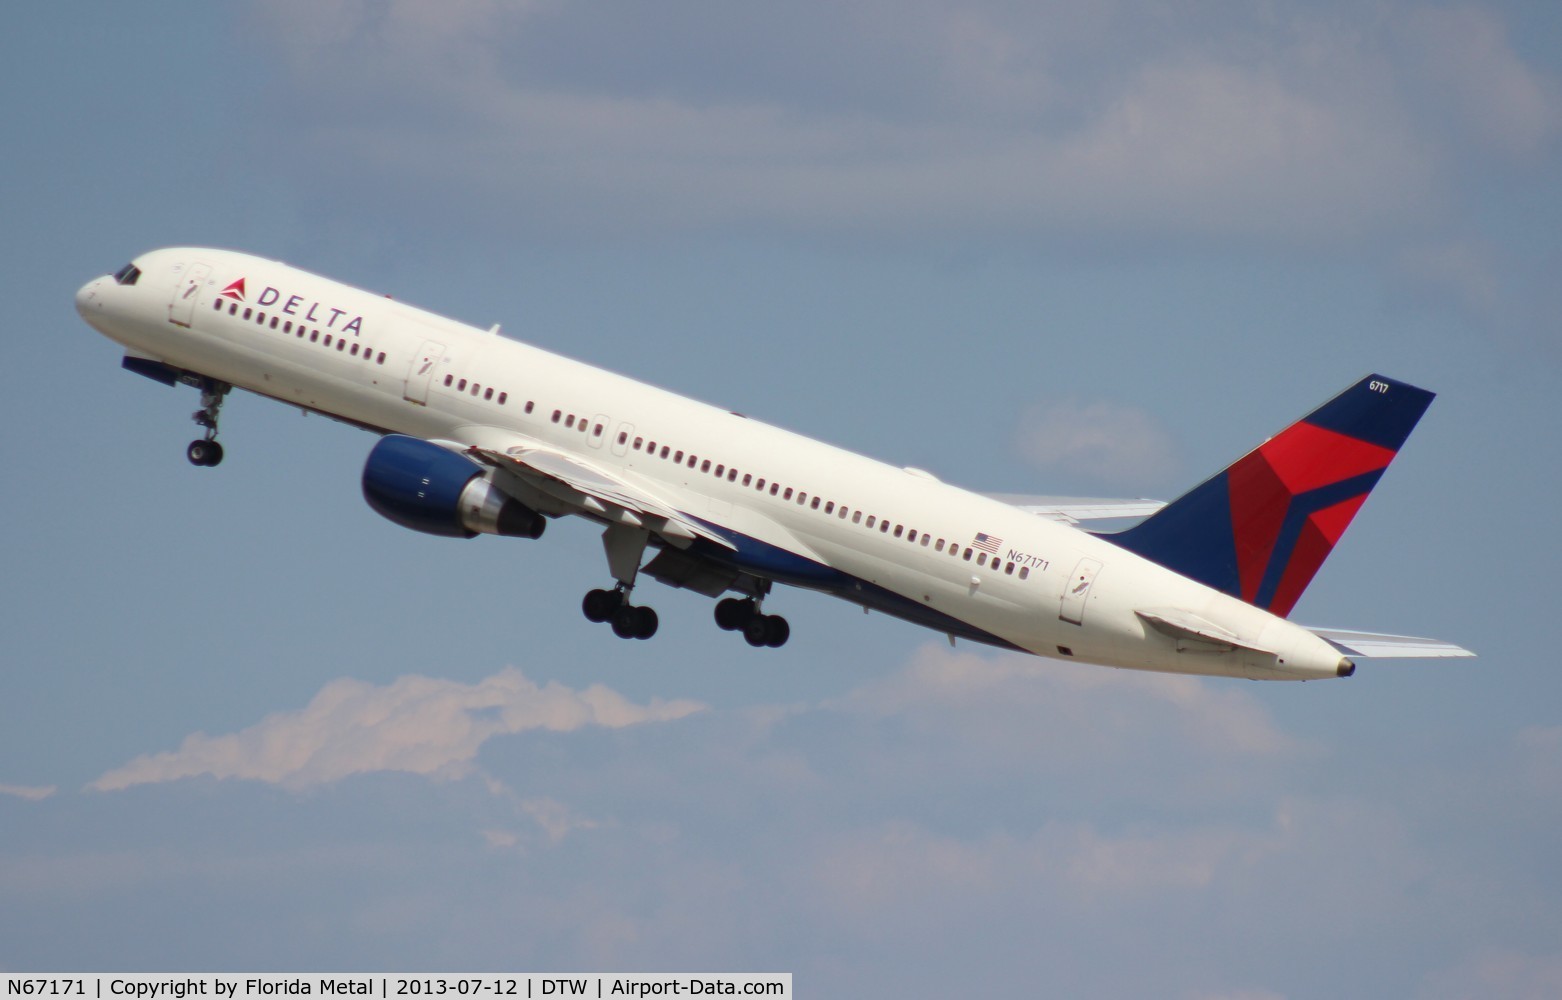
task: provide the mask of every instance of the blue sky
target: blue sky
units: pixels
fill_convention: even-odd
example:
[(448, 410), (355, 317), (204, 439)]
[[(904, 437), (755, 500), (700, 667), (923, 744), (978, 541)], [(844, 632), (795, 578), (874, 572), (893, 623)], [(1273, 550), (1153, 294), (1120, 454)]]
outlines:
[[(781, 970), (811, 996), (936, 996), (974, 987), (1110, 997), (1219, 998), (1553, 996), (1562, 991), (1562, 691), (1553, 650), (1558, 432), (1562, 20), (1544, 4), (898, 4), (462, 3), (48, 4), (14, 15), (0, 39), (5, 155), (0, 160), (11, 356), (0, 529), (0, 968), (13, 969)], [(1295, 613), (1302, 622), (1444, 636), (1480, 651), (1477, 662), (1366, 665), (1348, 682), (1282, 686), (1134, 674), (946, 645), (941, 637), (802, 592), (772, 598), (794, 627), (786, 649), (757, 653), (712, 626), (708, 601), (648, 584), (663, 627), (653, 642), (623, 643), (579, 616), (579, 596), (608, 577), (590, 526), (556, 523), (540, 543), (419, 537), (375, 517), (357, 490), (367, 435), (248, 396), (224, 409), (224, 466), (197, 470), (183, 459), (196, 397), (120, 371), (117, 351), (74, 316), (73, 289), (148, 248), (219, 245), (273, 256), (977, 489), (1173, 496), (1370, 370), (1427, 386), (1441, 395)]]

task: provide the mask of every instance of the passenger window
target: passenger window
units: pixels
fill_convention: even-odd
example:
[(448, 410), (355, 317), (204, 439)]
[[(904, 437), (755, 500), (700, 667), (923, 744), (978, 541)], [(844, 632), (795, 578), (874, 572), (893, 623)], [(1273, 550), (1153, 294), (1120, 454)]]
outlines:
[(785, 500), (790, 500), (792, 497), (794, 492), (792, 488), (788, 487), (784, 490), (782, 498)]
[(485, 401), (493, 399), (494, 391), (491, 387), (484, 390), (484, 397)]
[(965, 561), (971, 561), (972, 555), (972, 551), (969, 547), (963, 550), (963, 556), (962, 556)]
[(807, 498), (807, 493), (800, 491), (797, 496), (797, 503), (800, 505), (805, 505)]
[(664, 445), (660, 450), (659, 457), (663, 459), (667, 459), (669, 452), (669, 447)]
[(735, 482), (737, 479), (737, 471), (735, 468), (728, 470), (727, 479), (730, 482)]
[(248, 307), (246, 307), (243, 315), (243, 319), (247, 321), (251, 319), (253, 310)]
[(769, 489), (769, 494), (772, 496), (777, 496), (779, 492), (779, 484), (772, 482)]
[(264, 311), (257, 311), (256, 316), (256, 321), (261, 325), (265, 325), (266, 321), (266, 315)]
[(337, 342), (336, 349), (340, 352), (346, 351), (345, 350), (347, 343), (346, 339), (339, 339)]
[(888, 533), (891, 523), (886, 520), (880, 520), (880, 529), (881, 533)]
[(601, 436), (604, 431), (604, 425), (598, 423), (593, 430), (593, 436)]
[(377, 354), (376, 363), (383, 366), (386, 358), (385, 352), (381, 352)]
[(1029, 574), (1029, 566), (1022, 566), (1019, 570), (1019, 578), (1023, 580), (1027, 579)]
[(752, 481), (752, 474), (744, 474), (742, 481), (742, 486), (747, 487), (751, 485)]
[(687, 466), (692, 469), (697, 467), (698, 461), (697, 456), (690, 454), (687, 460)]
[(309, 339), (311, 343), (317, 343), (319, 339), (319, 332), (317, 328), (311, 331)]
[(565, 423), (566, 428), (573, 428), (575, 419), (573, 413), (567, 416)]
[(872, 529), (876, 523), (876, 516), (872, 515), (868, 515), (866, 522), (866, 528)]
[(987, 561), (987, 554), (984, 552), (980, 552), (977, 557), (977, 562), (979, 566), (985, 566)]
[(237, 315), (238, 307), (236, 304), (229, 304), (229, 313), (231, 317)]
[(559, 423), (562, 415), (560, 410), (556, 410), (552, 412), (551, 420), (555, 423)]
[(707, 473), (711, 471), (711, 461), (706, 460), (701, 463), (700, 470)]
[(821, 506), (819, 497), (815, 496), (812, 500), (810, 506), (814, 510), (818, 510)]
[(675, 451), (673, 461), (678, 464), (682, 463), (684, 456), (684, 452), (680, 450)]
[[(637, 451), (642, 450), (643, 444), (643, 438), (637, 436), (634, 440), (633, 445), (633, 449)], [(622, 438), (626, 436), (621, 434), (620, 437), (621, 438), (620, 443), (623, 443)]]
[(271, 329), (275, 330), (278, 328), (279, 318), (275, 316), (271, 317), (269, 325)]
[(467, 379), (461, 378), (457, 386), (458, 391), (465, 391), (467, 384)]
[(1005, 563), (1004, 571), (1006, 575), (1013, 575), (1015, 567), (1014, 563), (1010, 562)]
[(476, 398), (479, 394), (481, 389), (480, 385), (474, 382), (471, 387), (471, 395)]
[(330, 334), (326, 334), (323, 339), (323, 345), (328, 348), (332, 346), (332, 337)]

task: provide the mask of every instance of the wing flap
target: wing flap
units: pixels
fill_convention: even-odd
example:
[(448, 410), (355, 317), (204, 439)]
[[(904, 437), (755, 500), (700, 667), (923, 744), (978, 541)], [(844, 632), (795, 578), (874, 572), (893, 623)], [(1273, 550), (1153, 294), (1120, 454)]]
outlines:
[(649, 528), (679, 547), (685, 547), (696, 538), (702, 538), (729, 549), (736, 549), (731, 541), (683, 514), (666, 501), (647, 490), (578, 458), (534, 443), (514, 443), (503, 446), (472, 445), (464, 452), (478, 461), (507, 471), (533, 486), (588, 513), (610, 516), (617, 520)]

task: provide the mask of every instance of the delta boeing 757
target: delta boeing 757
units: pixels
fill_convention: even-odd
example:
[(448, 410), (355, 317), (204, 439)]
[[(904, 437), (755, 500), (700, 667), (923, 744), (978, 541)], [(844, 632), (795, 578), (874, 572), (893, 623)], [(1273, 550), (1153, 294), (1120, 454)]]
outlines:
[[(600, 524), (611, 586), (586, 593), (582, 611), (623, 638), (648, 639), (658, 628), (655, 610), (635, 601), (642, 576), (716, 598), (714, 621), (757, 647), (783, 645), (790, 632), (786, 619), (762, 610), (777, 583), (820, 591), (958, 638), (1044, 656), (1133, 669), (1285, 681), (1350, 676), (1359, 658), (1469, 656), (1468, 650), (1437, 640), (1303, 627), (1286, 618), (1433, 398), (1428, 391), (1379, 375), (1369, 375), (1171, 504), (988, 496), (949, 485), (922, 469), (898, 468), (603, 370), (277, 262), (233, 251), (180, 247), (155, 250), (79, 289), (75, 304), (87, 323), (125, 348), (123, 367), (169, 385), (189, 384), (202, 394), (195, 420), (205, 431), (186, 451), (196, 466), (219, 464), (218, 418), (225, 396), (235, 386), (379, 434), (362, 471), (363, 494), (372, 509), (405, 528), (456, 538), (490, 534), (536, 539), (553, 517), (579, 516)], [(1127, 516), (1141, 519), (1126, 530), (1093, 532), (1084, 526)]]

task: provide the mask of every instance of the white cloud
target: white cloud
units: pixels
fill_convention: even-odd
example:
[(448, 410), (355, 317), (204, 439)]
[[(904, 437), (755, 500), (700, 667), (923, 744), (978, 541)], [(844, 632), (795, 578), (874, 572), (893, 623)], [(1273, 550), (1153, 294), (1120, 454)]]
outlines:
[(1400, 26), (1417, 58), (1417, 79), (1443, 119), (1457, 122), (1466, 137), (1510, 156), (1530, 153), (1555, 136), (1562, 125), (1562, 93), (1555, 79), (1526, 65), (1511, 45), (1505, 25), (1493, 11), (1470, 5), (1421, 7), (1408, 12)]
[(578, 692), (553, 681), (540, 687), (512, 666), (473, 685), (410, 674), (383, 687), (344, 677), (327, 684), (303, 710), (277, 713), (240, 732), (214, 737), (198, 732), (187, 737), (177, 751), (142, 756), (97, 778), (89, 787), (100, 792), (203, 775), (257, 780), (296, 789), (335, 781), (354, 774), (386, 770), (450, 777), (466, 774), (481, 745), (495, 736), (533, 730), (570, 731), (587, 726), (622, 727), (645, 722), (678, 719), (703, 709), (699, 702), (654, 698), (642, 707), (598, 683)]
[(1562, 995), (1562, 953), (1530, 954), (1511, 948), (1488, 947), (1468, 957), (1453, 969), (1430, 975), (1417, 995), (1424, 1000), (1453, 1000), (1472, 997), (1500, 997), (1506, 1000), (1551, 1000)]
[(1016, 448), (1023, 457), (1040, 469), (1055, 469), (1126, 486), (1142, 487), (1171, 479), (1179, 467), (1178, 450), (1170, 436), (1143, 410), (1115, 403), (1069, 398), (1030, 406), (1022, 413), (1015, 436)]
[(38, 801), (49, 797), (55, 794), (57, 790), (57, 786), (25, 786), (0, 784), (0, 795), (9, 795), (32, 801)]
[[(806, 5), (794, 11), (803, 28), (765, 39), (674, 5), (651, 24), (629, 11), (605, 20), (570, 5), (505, 7), (474, 1), (431, 16), (421, 4), (361, 5), (320, 14), (318, 4), (270, 4), (261, 16), (289, 73), (279, 97), (305, 141), (289, 144), (285, 170), (303, 166), (311, 180), (375, 192), (418, 190), (421, 202), (500, 223), (624, 229), (700, 229), (750, 224), (813, 232), (1125, 233), (1310, 242), (1417, 223), (1434, 194), (1435, 151), (1395, 93), (1392, 60), (1347, 29), (1283, 22), (1210, 26), (1216, 40), (1201, 39), (1196, 17), (1157, 38), (1152, 19), (1071, 12), (1066, 5), (1023, 12), (994, 5), (916, 9), (886, 32), (882, 20)], [(1471, 71), (1487, 92), (1525, 94), (1516, 72)], [(1522, 66), (1497, 39), (1480, 52), (1480, 67)], [(588, 45), (567, 63), (547, 49), (549, 38)], [(676, 34), (695, 22), (715, 36), (695, 47)], [(740, 68), (749, 46), (768, 73)], [(653, 33), (626, 46), (615, 32), (638, 29)], [(294, 43), (297, 38), (330, 40), (324, 51)]]

